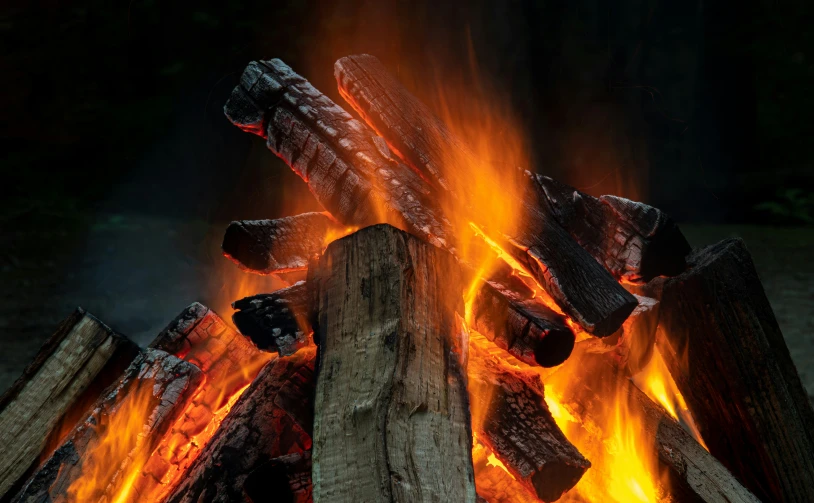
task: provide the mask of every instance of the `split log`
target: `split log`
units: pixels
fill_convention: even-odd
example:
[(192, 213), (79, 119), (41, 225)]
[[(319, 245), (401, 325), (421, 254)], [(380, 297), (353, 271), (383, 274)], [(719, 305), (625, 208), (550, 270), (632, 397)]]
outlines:
[[(277, 358), (268, 363), (222, 422), (216, 434), (184, 475), (183, 479), (166, 501), (170, 503), (205, 503), (243, 501), (244, 484), (250, 474), (274, 458), (295, 453), (301, 453), (310, 448), (313, 419), (314, 364), (316, 357), (316, 347), (303, 348), (292, 356)], [(276, 496), (280, 493), (267, 493), (267, 496)]]
[(329, 214), (313, 212), (272, 220), (236, 221), (231, 223), (226, 230), (222, 245), (223, 254), (232, 260), (245, 270), (262, 274), (283, 273), (306, 269), (309, 257), (320, 254), (330, 241), (347, 234), (349, 229), (337, 223)]
[(814, 414), (745, 244), (739, 239), (730, 239), (694, 252), (689, 258), (690, 270), (664, 283), (657, 344), (674, 379), (685, 398), (703, 437), (712, 452), (758, 496), (765, 501), (803, 502), (814, 498)]
[(378, 224), (331, 243), (313, 273), (319, 306), (315, 339), (320, 348), (316, 389), (313, 458), (313, 501), (349, 502), (476, 501), (471, 454), (472, 441), (465, 373), (466, 333), (458, 313), (463, 313), (463, 280), (453, 256), (392, 227)]
[(40, 459), (47, 456), (63, 442), (63, 438), (84, 415), (87, 409), (107, 386), (116, 381), (138, 353), (138, 347), (126, 338), (115, 333), (96, 318), (79, 308), (63, 322), (19, 378), (0, 398), (0, 445), (4, 445), (4, 455), (0, 457), (0, 496), (15, 494)]
[(311, 325), (308, 319), (313, 309), (306, 282), (302, 281), (291, 286), (269, 294), (260, 294), (242, 299), (233, 303), (233, 308), (237, 310), (233, 315), (233, 321), (240, 332), (251, 339), (262, 351), (278, 352), (282, 356), (294, 354), (297, 350), (310, 344)]
[[(601, 473), (598, 468), (612, 463), (613, 458), (608, 450), (608, 441), (595, 433), (602, 431), (601, 420), (617, 412), (614, 407), (627, 409), (626, 420), (635, 422), (636, 438), (654, 440), (653, 444), (637, 446), (640, 450), (636, 454), (643, 459), (652, 456), (658, 459), (658, 474), (653, 474), (653, 481), (658, 484), (658, 498), (672, 496), (675, 501), (696, 501), (710, 503), (756, 503), (760, 501), (712, 455), (708, 452), (668, 413), (634, 385), (626, 376), (626, 371), (605, 355), (593, 353), (585, 342), (577, 343), (573, 355), (557, 372), (545, 379), (546, 388), (563, 410), (578, 420), (582, 438), (575, 442), (578, 446), (585, 444), (601, 449), (606, 457), (604, 463), (596, 463), (586, 476), (587, 482), (592, 483), (595, 491), (607, 490), (617, 473)], [(580, 436), (578, 432), (567, 431), (572, 441)], [(645, 451), (651, 445), (655, 452)]]
[[(362, 226), (381, 221), (397, 225), (437, 246), (456, 252), (455, 239), (448, 220), (440, 209), (439, 194), (414, 171), (393, 156), (384, 140), (363, 124), (353, 118), (279, 60), (250, 63), (225, 107), (226, 116), (238, 127), (266, 138), (268, 147), (305, 180), (321, 205), (345, 225)], [(616, 331), (635, 306), (635, 300), (551, 218), (529, 209), (531, 216), (524, 224), (520, 235), (501, 238), (509, 254), (531, 274), (566, 313), (595, 335), (604, 336)]]
[[(467, 179), (477, 162), (471, 149), (385, 69), (378, 59), (368, 54), (343, 57), (335, 63), (335, 74), (341, 95), (390, 146), (398, 155), (442, 189), (452, 193), (470, 185)], [(527, 193), (525, 203), (531, 210), (551, 215), (598, 261), (617, 277), (633, 281), (664, 275), (676, 275), (684, 270), (684, 258), (690, 251), (689, 245), (673, 221), (662, 212), (647, 205), (612, 196), (604, 196), (599, 200), (559, 183), (564, 192), (548, 194), (550, 206), (536, 194)], [(542, 187), (549, 178), (534, 176), (534, 181), (543, 178)]]
[(309, 503), (313, 502), (311, 477), (312, 471), (311, 450), (300, 453), (296, 453), (273, 459), (250, 474), (244, 485), (244, 494), (249, 503), (263, 503), (272, 501), (276, 503)]
[[(561, 309), (591, 333), (600, 336), (609, 335), (618, 329), (635, 306), (635, 302), (597, 262), (573, 240), (549, 213), (547, 205), (538, 200), (529, 180), (531, 174), (524, 174), (524, 193), (515, 195), (521, 218), (513, 229), (502, 229), (503, 236), (490, 235), (491, 239), (502, 244), (502, 249), (524, 268), (554, 300)], [(375, 57), (367, 55), (343, 57), (335, 65), (335, 73), (341, 94), (408, 164), (421, 171), (442, 190), (446, 197), (458, 199), (456, 191), (466, 190), (472, 183), (468, 180), (478, 163), (472, 151), (439, 119), (393, 77)], [(474, 198), (469, 194), (460, 210), (483, 229), (485, 225), (468, 207)]]
[(141, 465), (158, 443), (191, 398), (193, 392), (204, 378), (200, 370), (191, 364), (159, 350), (149, 349), (137, 357), (117, 383), (107, 389), (93, 406), (87, 418), (70, 433), (65, 441), (41, 467), (16, 498), (15, 502), (66, 501), (129, 501), (130, 481), (134, 475), (138, 475)]
[(206, 385), (198, 388), (179, 419), (173, 424), (171, 433), (164, 438), (146, 462), (140, 477), (134, 481), (135, 488), (142, 499), (148, 501), (163, 501), (180, 481), (181, 477), (195, 461), (217, 430), (241, 391), (251, 383), (264, 365), (269, 361), (270, 355), (256, 349), (251, 342), (231, 328), (213, 311), (199, 303), (194, 303), (187, 308), (158, 335), (149, 347), (169, 352), (199, 367), (206, 377)]
[(555, 422), (545, 402), (543, 385), (538, 374), (520, 370), (504, 364), (483, 349), (484, 339), (473, 335), (469, 349), (468, 386), (471, 404), (472, 426), (478, 440), (488, 446), (518, 482), (537, 495), (541, 501), (554, 502), (575, 485), (590, 466), (590, 462), (567, 440)]

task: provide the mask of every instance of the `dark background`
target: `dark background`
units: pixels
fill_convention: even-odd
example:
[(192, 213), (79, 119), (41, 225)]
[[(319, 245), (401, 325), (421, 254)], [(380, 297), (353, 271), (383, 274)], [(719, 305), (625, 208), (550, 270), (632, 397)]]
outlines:
[(237, 130), (223, 117), (222, 106), (244, 67), (251, 59), (279, 57), (342, 105), (332, 75), (332, 63), (343, 55), (364, 52), (376, 55), (423, 97), (434, 82), (460, 77), (463, 64), (473, 53), (484, 83), (519, 122), (532, 149), (533, 168), (595, 194), (613, 193), (646, 201), (674, 215), (695, 244), (735, 234), (746, 236), (786, 335), (799, 332), (802, 346), (811, 347), (811, 312), (814, 307), (811, 225), (814, 221), (814, 174), (810, 144), (814, 99), (810, 91), (814, 72), (814, 8), (808, 0), (723, 2), (694, 0), (590, 1), (260, 1), (5, 1), (0, 11), (0, 136), (2, 140), (2, 203), (0, 207), (0, 323), (3, 384), (14, 377), (61, 318), (79, 303), (118, 329), (144, 343), (189, 302), (203, 300), (228, 317), (229, 304), (237, 295), (275, 286), (270, 279), (242, 277), (218, 252), (219, 239), (229, 219), (270, 218), (318, 207), (303, 184), (255, 138)]

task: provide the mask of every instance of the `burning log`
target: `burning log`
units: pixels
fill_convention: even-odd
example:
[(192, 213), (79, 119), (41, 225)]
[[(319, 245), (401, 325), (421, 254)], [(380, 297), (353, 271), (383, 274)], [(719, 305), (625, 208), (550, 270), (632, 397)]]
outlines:
[(242, 269), (263, 274), (282, 273), (306, 269), (310, 257), (321, 253), (330, 240), (329, 236), (335, 239), (347, 234), (347, 230), (326, 213), (313, 212), (272, 220), (242, 221), (231, 222), (225, 233), (222, 248), (225, 255), (239, 265)]
[(315, 501), (475, 501), (474, 477), (471, 459), (472, 442), (465, 371), (466, 340), (461, 318), (463, 283), (457, 263), (450, 255), (392, 227), (378, 224), (331, 243), (313, 273), (319, 305), (315, 338), (320, 347), (316, 390), (313, 457), (313, 489)]
[[(659, 486), (660, 496), (671, 495), (675, 501), (694, 501), (722, 503), (756, 503), (760, 501), (746, 488), (712, 455), (708, 452), (674, 419), (627, 378), (625, 370), (619, 367), (615, 360), (604, 355), (594, 353), (584, 341), (577, 344), (573, 355), (558, 371), (545, 380), (546, 388), (555, 390), (560, 421), (577, 420), (584, 435), (582, 443), (600, 447), (608, 456), (608, 440), (595, 437), (595, 431), (603, 431), (595, 422), (618, 412), (611, 410), (613, 406), (626, 408), (626, 420), (637, 422), (626, 426), (633, 429), (643, 438), (655, 439), (655, 444), (637, 445), (640, 450), (635, 454), (644, 457), (651, 455), (658, 460), (658, 471), (652, 474)], [(594, 488), (598, 496), (610, 486), (615, 476), (623, 478), (629, 475), (614, 473), (601, 473), (595, 465), (589, 473), (600, 486)], [(573, 439), (579, 435), (571, 430), (568, 436)], [(625, 442), (624, 438), (612, 440)], [(653, 448), (655, 452), (645, 450)]]
[(309, 503), (313, 502), (312, 491), (312, 469), (311, 450), (300, 453), (295, 453), (273, 459), (250, 474), (244, 485), (244, 495), (250, 503), (259, 503), (269, 501), (269, 495), (274, 494), (274, 500), (283, 503)]
[(14, 501), (19, 502), (62, 501), (130, 501), (133, 479), (138, 476), (141, 466), (191, 398), (203, 378), (201, 371), (193, 365), (159, 350), (149, 349), (137, 357), (117, 383), (106, 390), (92, 408), (87, 418), (70, 433), (65, 441), (38, 470)]
[(0, 459), (0, 495), (13, 494), (41, 455), (49, 455), (51, 451), (62, 443), (60, 436), (68, 433), (104, 389), (117, 379), (138, 354), (138, 347), (126, 338), (117, 334), (94, 317), (80, 308), (64, 321), (53, 335), (43, 346), (19, 379), (0, 397), (0, 445), (4, 445), (4, 454)]
[[(268, 363), (222, 422), (217, 432), (185, 474), (183, 480), (165, 501), (169, 503), (193, 502), (198, 503), (243, 501), (244, 486), (252, 472), (259, 469), (273, 458), (291, 454), (302, 453), (311, 447), (311, 436), (313, 421), (312, 403), (314, 384), (313, 371), (317, 348), (310, 346), (290, 356), (277, 358)], [(275, 494), (269, 485), (272, 481), (265, 479), (261, 484), (266, 484), (265, 495)]]
[(472, 453), (476, 488), (479, 502), (487, 503), (539, 503), (537, 496), (524, 485), (518, 482), (500, 462), (495, 457), (491, 450), (481, 443), (476, 441), (473, 447)]
[(233, 315), (233, 321), (242, 334), (251, 339), (260, 350), (278, 352), (281, 356), (292, 355), (299, 349), (310, 344), (309, 336), (312, 332), (308, 317), (313, 309), (306, 282), (302, 281), (291, 286), (269, 294), (261, 294), (242, 299), (233, 303), (233, 307), (237, 310)]
[[(248, 66), (225, 108), (226, 115), (235, 124), (245, 130), (266, 138), (268, 147), (305, 180), (318, 201), (344, 224), (358, 226), (381, 222), (396, 224), (436, 245), (455, 253), (455, 240), (448, 221), (439, 208), (438, 195), (411, 169), (393, 157), (385, 141), (344, 111), (279, 60), (253, 62)], [(565, 312), (589, 331), (602, 337), (616, 331), (635, 306), (635, 299), (629, 294), (551, 218), (529, 208), (527, 219), (517, 237), (504, 236), (505, 248), (540, 284)]]
[(685, 398), (710, 451), (719, 459), (764, 501), (809, 502), (814, 492), (814, 414), (749, 254), (741, 239), (725, 241), (694, 252), (689, 258), (690, 270), (667, 281), (663, 288), (660, 325), (657, 342), (672, 375)]
[(503, 364), (480, 347), (486, 341), (473, 333), (470, 346), (468, 376), (473, 429), (478, 439), (490, 448), (517, 481), (546, 502), (554, 502), (575, 485), (590, 466), (590, 462), (567, 440), (555, 422), (545, 403), (543, 385), (538, 374), (518, 370)]

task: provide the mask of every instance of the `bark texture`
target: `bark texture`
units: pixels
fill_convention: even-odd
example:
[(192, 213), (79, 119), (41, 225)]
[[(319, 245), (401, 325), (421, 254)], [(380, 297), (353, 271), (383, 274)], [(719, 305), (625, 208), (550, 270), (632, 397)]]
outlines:
[(684, 397), (710, 450), (763, 501), (809, 502), (814, 496), (814, 414), (749, 254), (742, 240), (730, 239), (694, 252), (689, 258), (690, 268), (687, 272), (666, 282), (663, 288), (658, 343), (667, 365)]
[(315, 405), (313, 460), (314, 502), (476, 501), (471, 454), (472, 441), (465, 373), (466, 333), (461, 320), (463, 284), (458, 266), (452, 256), (390, 226), (377, 224), (330, 244), (313, 275), (319, 300), (318, 323), (315, 333), (320, 352)]
[[(267, 364), (222, 422), (217, 432), (185, 474), (182, 481), (166, 501), (170, 503), (205, 503), (243, 501), (244, 484), (251, 473), (261, 468), (272, 459), (289, 454), (302, 453), (311, 447), (311, 436), (313, 421), (314, 364), (316, 356), (316, 348), (312, 346), (303, 349), (291, 356), (277, 358)], [(267, 492), (265, 497), (280, 495)]]
[(0, 397), (0, 445), (4, 445), (4, 455), (0, 457), (0, 499), (14, 494), (41, 456), (47, 456), (62, 443), (63, 438), (83, 416), (88, 408), (105, 388), (117, 380), (138, 353), (138, 347), (126, 338), (115, 333), (96, 318), (79, 308), (63, 322), (50, 339), (46, 342), (18, 380)]
[[(191, 364), (159, 350), (149, 349), (136, 358), (117, 383), (108, 388), (90, 410), (86, 419), (69, 434), (66, 440), (38, 470), (14, 501), (19, 502), (38, 502), (93, 501), (115, 499), (127, 494), (124, 482), (133, 473), (138, 474), (141, 463), (155, 447), (191, 398), (198, 385), (204, 378), (200, 370)], [(120, 426), (134, 423), (140, 421), (134, 431), (127, 432)], [(132, 495), (123, 501), (132, 501)]]

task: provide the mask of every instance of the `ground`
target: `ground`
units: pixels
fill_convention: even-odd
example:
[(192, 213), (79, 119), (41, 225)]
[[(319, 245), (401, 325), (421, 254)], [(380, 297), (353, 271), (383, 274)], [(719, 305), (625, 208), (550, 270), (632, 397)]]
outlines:
[[(55, 220), (49, 230), (4, 232), (0, 237), (2, 300), (0, 304), (0, 390), (5, 390), (22, 371), (57, 325), (77, 306), (81, 306), (118, 331), (145, 345), (178, 313), (192, 301), (202, 301), (226, 317), (231, 313), (230, 302), (241, 296), (275, 288), (270, 279), (242, 274), (219, 253), (219, 241), (227, 223), (116, 214), (105, 214), (78, 220)], [(724, 238), (738, 236), (744, 238), (751, 252), (797, 368), (810, 396), (814, 396), (814, 256), (814, 228), (684, 225), (682, 229), (693, 246), (702, 246)]]

